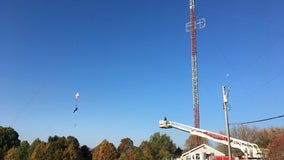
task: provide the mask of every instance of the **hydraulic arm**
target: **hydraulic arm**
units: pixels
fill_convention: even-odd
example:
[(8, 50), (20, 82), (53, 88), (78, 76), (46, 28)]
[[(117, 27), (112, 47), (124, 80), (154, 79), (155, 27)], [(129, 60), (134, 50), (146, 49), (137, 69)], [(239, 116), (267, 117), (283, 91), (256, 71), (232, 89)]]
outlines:
[[(177, 129), (190, 133), (190, 134), (198, 136), (209, 139), (222, 144), (228, 145), (228, 137), (221, 134), (216, 133), (201, 129), (189, 126), (179, 123), (171, 121), (167, 121), (166, 118), (164, 120), (160, 120), (159, 123), (160, 128), (173, 128)], [(261, 159), (262, 157), (262, 153), (257, 144), (252, 143), (238, 139), (234, 138), (230, 138), (230, 141), (231, 147), (240, 149), (244, 154), (247, 159)]]

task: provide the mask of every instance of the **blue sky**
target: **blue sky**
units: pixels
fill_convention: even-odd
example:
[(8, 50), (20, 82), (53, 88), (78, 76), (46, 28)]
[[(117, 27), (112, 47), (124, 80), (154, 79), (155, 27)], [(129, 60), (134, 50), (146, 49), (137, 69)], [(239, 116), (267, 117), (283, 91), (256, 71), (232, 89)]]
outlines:
[[(183, 148), (185, 141), (189, 135), (177, 130), (163, 130), (158, 127), (158, 121), (165, 116), (170, 120), (193, 126), (193, 106), (192, 102), (190, 44), (189, 34), (185, 30), (185, 25), (189, 20), (189, 1), (157, 0), (136, 0), (106, 1), (92, 0), (81, 1), (59, 0), (40, 0), (18, 1), (0, 1), (0, 74), (1, 101), (0, 126), (12, 126), (19, 134), (21, 140), (32, 142), (36, 137), (46, 141), (49, 136), (75, 136), (82, 144), (93, 148), (105, 138), (117, 146), (122, 138), (130, 137), (138, 147), (142, 140), (148, 140), (154, 132), (167, 133), (177, 145)], [(207, 1), (196, 1), (196, 18), (206, 18), (206, 28), (197, 31), (197, 49), (201, 128), (216, 132), (225, 129), (224, 113), (222, 106), (222, 85), (230, 86), (229, 107), (229, 119), (231, 123), (248, 121), (283, 115), (284, 65), (283, 61), (284, 41), (283, 0), (264, 1), (254, 0), (227, 1), (223, 0)], [(283, 118), (254, 124), (259, 127), (284, 127)], [(79, 110), (74, 114), (72, 113), (75, 105), (75, 94), (80, 91)]]

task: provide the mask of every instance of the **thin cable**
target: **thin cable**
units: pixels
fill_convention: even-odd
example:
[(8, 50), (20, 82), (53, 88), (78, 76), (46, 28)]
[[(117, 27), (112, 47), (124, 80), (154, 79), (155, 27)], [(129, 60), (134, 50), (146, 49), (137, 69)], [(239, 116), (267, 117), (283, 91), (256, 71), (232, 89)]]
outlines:
[(259, 120), (245, 122), (237, 123), (230, 123), (230, 125), (242, 125), (246, 124), (255, 123), (259, 122), (266, 121), (278, 118), (280, 118), (284, 117), (284, 115), (280, 115), (280, 116), (273, 117)]

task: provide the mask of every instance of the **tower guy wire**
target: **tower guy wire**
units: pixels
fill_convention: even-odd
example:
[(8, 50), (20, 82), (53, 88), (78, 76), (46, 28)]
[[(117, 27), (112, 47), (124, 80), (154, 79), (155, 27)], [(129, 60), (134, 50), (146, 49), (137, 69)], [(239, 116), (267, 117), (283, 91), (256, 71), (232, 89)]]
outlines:
[(241, 125), (254, 123), (266, 121), (275, 119), (284, 117), (284, 115), (279, 115), (281, 116), (277, 116), (263, 119), (251, 121), (236, 123), (230, 123), (230, 125)]

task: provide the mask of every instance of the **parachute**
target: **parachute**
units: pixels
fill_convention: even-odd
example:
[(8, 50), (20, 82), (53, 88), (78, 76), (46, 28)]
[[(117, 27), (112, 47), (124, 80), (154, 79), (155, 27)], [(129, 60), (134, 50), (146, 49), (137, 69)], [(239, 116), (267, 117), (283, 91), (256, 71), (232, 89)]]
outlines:
[(75, 95), (76, 100), (78, 100), (79, 96), (80, 96), (78, 91)]
[(78, 91), (75, 95), (75, 101), (76, 99), (75, 105), (75, 109), (74, 107), (73, 113), (75, 113), (78, 109), (78, 100), (80, 95)]

